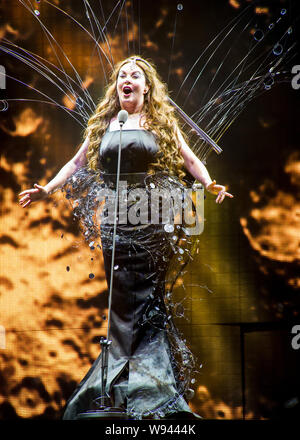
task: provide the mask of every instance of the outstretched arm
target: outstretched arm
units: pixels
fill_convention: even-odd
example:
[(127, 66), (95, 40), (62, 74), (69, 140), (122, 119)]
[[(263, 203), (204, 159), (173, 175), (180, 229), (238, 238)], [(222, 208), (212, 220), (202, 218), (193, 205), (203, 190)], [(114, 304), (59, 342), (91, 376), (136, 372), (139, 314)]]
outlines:
[(72, 159), (64, 165), (55, 177), (47, 184), (44, 187), (34, 183), (34, 187), (30, 189), (24, 191), (19, 194), (20, 199), (19, 203), (23, 208), (27, 207), (30, 203), (44, 199), (65, 183), (67, 179), (86, 163), (86, 154), (88, 149), (89, 143), (89, 138), (87, 137), (78, 151)]
[(213, 194), (217, 195), (216, 203), (221, 203), (226, 196), (232, 198), (233, 198), (233, 195), (227, 192), (225, 186), (217, 184), (215, 180), (212, 180), (210, 176), (208, 171), (205, 166), (197, 157), (189, 147), (186, 143), (182, 135), (178, 129), (178, 135), (180, 143), (180, 151), (184, 160), (185, 167), (191, 174), (197, 180), (202, 183), (206, 190)]

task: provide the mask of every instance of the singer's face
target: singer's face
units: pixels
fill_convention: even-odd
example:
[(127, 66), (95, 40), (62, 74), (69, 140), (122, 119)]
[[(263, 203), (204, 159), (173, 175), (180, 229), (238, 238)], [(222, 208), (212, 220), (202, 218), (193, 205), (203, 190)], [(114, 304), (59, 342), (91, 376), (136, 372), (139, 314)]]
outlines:
[(121, 67), (118, 75), (117, 82), (117, 90), (119, 98), (121, 108), (127, 108), (131, 107), (133, 111), (137, 109), (143, 105), (144, 101), (144, 96), (148, 89), (148, 88), (143, 70), (136, 64), (131, 63), (127, 63)]

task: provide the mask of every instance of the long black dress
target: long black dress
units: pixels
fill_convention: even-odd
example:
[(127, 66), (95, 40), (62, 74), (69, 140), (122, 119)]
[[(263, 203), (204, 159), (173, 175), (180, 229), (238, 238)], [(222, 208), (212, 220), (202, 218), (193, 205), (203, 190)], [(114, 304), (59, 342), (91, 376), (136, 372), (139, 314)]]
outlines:
[[(116, 237), (110, 335), (111, 345), (109, 351), (107, 390), (110, 394), (112, 406), (124, 408), (130, 417), (138, 419), (145, 418), (163, 418), (175, 413), (184, 413), (188, 416), (191, 412), (184, 395), (185, 391), (183, 373), (175, 359), (179, 354), (185, 361), (185, 370), (191, 359), (191, 354), (179, 336), (166, 307), (165, 300), (165, 278), (174, 245), (166, 229), (164, 224), (150, 224), (146, 225), (118, 224)], [(142, 130), (123, 130), (121, 169), (120, 181), (126, 181), (128, 185), (127, 197), (133, 189), (147, 187), (147, 172), (150, 163), (154, 161), (158, 148), (155, 137), (152, 133)], [(64, 419), (76, 419), (78, 414), (95, 408), (95, 399), (101, 395), (101, 353), (87, 374), (78, 386), (69, 400), (64, 415)], [(107, 131), (102, 140), (100, 150), (100, 159), (103, 171), (104, 187), (114, 189), (119, 140), (119, 131)], [(106, 276), (109, 285), (110, 279), (113, 225), (109, 224), (101, 224), (101, 238)], [(166, 177), (168, 184), (172, 184), (172, 179)], [(156, 185), (152, 181), (150, 189)], [(134, 201), (128, 207), (134, 207)]]

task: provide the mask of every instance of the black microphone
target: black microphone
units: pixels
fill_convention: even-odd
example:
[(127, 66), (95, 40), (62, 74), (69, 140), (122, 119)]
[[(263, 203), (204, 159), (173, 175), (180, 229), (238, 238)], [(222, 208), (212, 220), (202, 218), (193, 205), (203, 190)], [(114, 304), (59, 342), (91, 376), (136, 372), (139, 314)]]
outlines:
[(118, 116), (118, 120), (121, 127), (122, 127), (127, 120), (128, 118), (128, 112), (125, 110), (121, 110), (120, 112), (119, 110)]

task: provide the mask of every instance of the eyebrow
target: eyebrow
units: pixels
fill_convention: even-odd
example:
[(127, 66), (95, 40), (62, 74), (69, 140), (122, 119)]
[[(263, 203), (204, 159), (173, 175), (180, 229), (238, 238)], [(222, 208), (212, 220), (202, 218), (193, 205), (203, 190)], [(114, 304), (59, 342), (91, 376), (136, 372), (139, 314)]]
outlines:
[[(138, 73), (143, 74), (141, 71), (138, 70), (130, 72), (131, 74)], [(121, 69), (119, 72), (119, 75), (121, 73), (125, 73), (126, 75), (126, 71), (125, 71)]]

